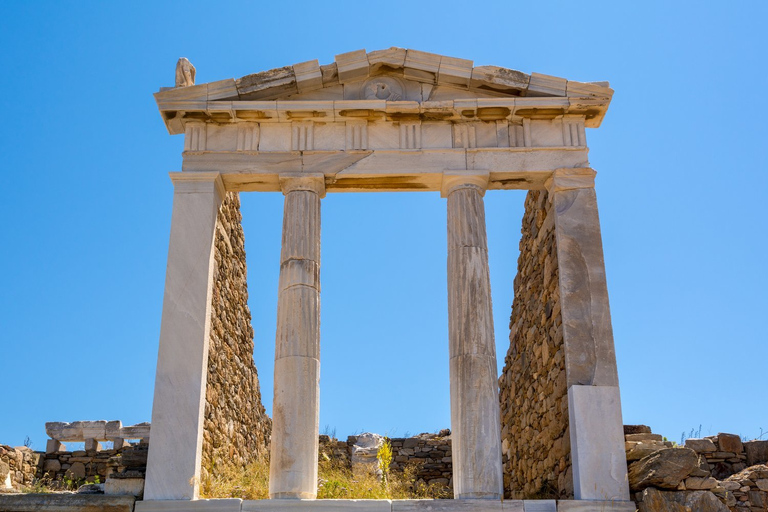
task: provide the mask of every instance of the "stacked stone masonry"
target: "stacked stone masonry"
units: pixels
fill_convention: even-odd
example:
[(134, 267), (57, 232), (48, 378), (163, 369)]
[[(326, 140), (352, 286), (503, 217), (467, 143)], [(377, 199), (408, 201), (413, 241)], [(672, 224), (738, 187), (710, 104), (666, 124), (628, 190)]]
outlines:
[(144, 478), (146, 467), (148, 444), (126, 444), (120, 448), (94, 449), (68, 451), (64, 450), (45, 454), (41, 454), (43, 461), (37, 476), (53, 488), (75, 486), (86, 481), (104, 483), (107, 478)]
[(525, 203), (517, 276), (514, 281), (514, 301), (510, 322), (510, 344), (502, 373), (499, 379), (505, 497), (509, 499), (552, 498), (566, 499), (573, 498), (573, 481), (571, 468), (567, 394), (562, 323), (560, 308), (558, 266), (552, 207), (546, 191), (529, 191)]
[(759, 440), (744, 442), (737, 435), (724, 433), (700, 439), (687, 439), (684, 446), (677, 446), (654, 433), (646, 426), (625, 426), (625, 445), (628, 467), (630, 489), (640, 512), (662, 512), (684, 510), (711, 512), (768, 512), (768, 442)]
[(204, 424), (202, 462), (203, 475), (216, 471), (216, 465), (224, 461), (242, 466), (268, 454), (271, 430), (271, 421), (262, 404), (257, 371), (253, 358), (254, 338), (248, 301), (246, 259), (239, 196), (228, 192), (220, 208), (216, 226), (210, 340)]
[[(403, 438), (389, 438), (393, 454), (393, 459), (389, 470), (396, 472), (402, 472), (411, 466), (414, 470), (416, 482), (429, 486), (442, 486), (452, 490), (452, 450), (450, 430), (445, 429), (435, 434), (424, 433), (413, 437)], [(359, 436), (349, 436), (346, 441), (341, 441), (322, 434), (319, 439), (319, 461), (332, 461), (341, 466), (351, 469), (354, 449)]]
[(42, 454), (34, 451), (27, 447), (18, 447), (14, 448), (9, 446), (0, 444), (0, 490), (18, 490), (32, 485), (42, 466), (43, 462)]

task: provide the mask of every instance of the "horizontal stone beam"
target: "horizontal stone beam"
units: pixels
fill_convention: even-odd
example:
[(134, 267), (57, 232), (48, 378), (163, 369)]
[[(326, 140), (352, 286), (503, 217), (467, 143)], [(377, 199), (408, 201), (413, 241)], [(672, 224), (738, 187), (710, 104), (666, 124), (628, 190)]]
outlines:
[(262, 123), (272, 123), (311, 119), (322, 122), (331, 122), (363, 118), (396, 120), (404, 116), (415, 119), (451, 121), (487, 121), (529, 118), (539, 119), (561, 115), (583, 115), (586, 119), (586, 126), (591, 128), (598, 127), (611, 98), (601, 98), (585, 95), (572, 97), (479, 98), (431, 101), (343, 100), (321, 100), (311, 101), (289, 100), (259, 101), (211, 101), (195, 99), (157, 99), (158, 107), (171, 134), (183, 133), (187, 121), (199, 121), (223, 123), (250, 121)]
[(150, 435), (150, 423), (144, 423), (123, 427), (120, 421), (112, 421), (99, 420), (95, 421), (57, 422), (47, 422), (45, 426), (46, 432), (50, 438), (60, 442), (83, 442), (87, 440), (106, 441), (117, 439), (148, 439)]
[(555, 169), (588, 167), (587, 148), (493, 148), (489, 149), (452, 149), (407, 151), (393, 150), (325, 152), (321, 151), (285, 152), (209, 152), (185, 153), (182, 171), (186, 173), (218, 171), (227, 190), (241, 192), (251, 191), (280, 192), (279, 174), (289, 172), (321, 173), (325, 175), (327, 192), (386, 192), (409, 191), (440, 191), (444, 171), (478, 171), (490, 174), (489, 190), (522, 190), (543, 189), (546, 181)]

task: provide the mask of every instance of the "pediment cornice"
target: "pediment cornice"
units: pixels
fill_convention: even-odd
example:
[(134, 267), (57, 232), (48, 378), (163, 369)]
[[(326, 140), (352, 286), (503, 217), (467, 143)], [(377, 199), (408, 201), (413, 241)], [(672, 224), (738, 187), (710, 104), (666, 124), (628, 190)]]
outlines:
[(158, 107), (170, 133), (182, 133), (187, 120), (223, 123), (244, 121), (281, 122), (312, 118), (325, 121), (358, 118), (396, 120), (405, 117), (459, 121), (488, 121), (518, 117), (540, 118), (567, 115), (583, 116), (587, 127), (598, 127), (610, 103), (613, 91), (606, 82), (583, 83), (537, 73), (530, 74), (494, 66), (473, 66), (473, 61), (402, 48), (369, 52), (361, 50), (338, 55), (333, 63), (322, 66), (315, 60), (240, 77), (186, 87), (166, 88), (155, 94)]

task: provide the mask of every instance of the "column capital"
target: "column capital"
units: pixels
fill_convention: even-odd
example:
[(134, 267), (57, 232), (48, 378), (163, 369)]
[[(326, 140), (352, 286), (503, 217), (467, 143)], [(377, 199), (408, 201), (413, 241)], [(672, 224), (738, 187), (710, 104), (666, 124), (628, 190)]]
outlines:
[(482, 196), (485, 192), (488, 186), (490, 173), (486, 171), (446, 171), (442, 173), (441, 193), (441, 197), (446, 198), (452, 191), (462, 188), (472, 188), (478, 190)]
[(549, 193), (551, 198), (554, 193), (573, 189), (594, 188), (594, 179), (597, 172), (590, 168), (561, 168), (555, 170), (549, 178), (545, 182), (545, 187)]
[(316, 192), (320, 198), (324, 198), (326, 194), (324, 173), (308, 173), (296, 172), (294, 173), (280, 173), (279, 178), (280, 188), (284, 195), (289, 192), (302, 190)]
[(222, 199), (227, 192), (220, 173), (216, 172), (170, 172), (169, 176), (174, 186), (175, 191), (184, 193), (207, 192), (211, 190), (212, 185)]

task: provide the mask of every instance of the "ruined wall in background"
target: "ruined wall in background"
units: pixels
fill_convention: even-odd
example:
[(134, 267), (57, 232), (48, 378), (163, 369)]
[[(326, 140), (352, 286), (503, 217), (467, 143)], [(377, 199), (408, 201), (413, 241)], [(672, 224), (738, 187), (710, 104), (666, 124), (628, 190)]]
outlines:
[(526, 197), (517, 274), (514, 281), (514, 301), (510, 322), (510, 344), (500, 382), (500, 396), (505, 498), (573, 498), (568, 421), (568, 406), (558, 279), (558, 268), (553, 216), (546, 191), (530, 191)]
[(37, 474), (42, 466), (42, 454), (39, 452), (34, 452), (29, 448), (24, 446), (13, 448), (9, 446), (0, 444), (0, 490), (13, 490), (18, 491), (26, 487), (31, 487)]
[(203, 474), (213, 471), (224, 462), (245, 465), (268, 453), (271, 423), (262, 404), (257, 371), (253, 360), (254, 336), (248, 304), (247, 274), (243, 232), (241, 220), (239, 195), (228, 193), (220, 209), (216, 228), (214, 281), (212, 294), (211, 327), (204, 425), (202, 461)]

